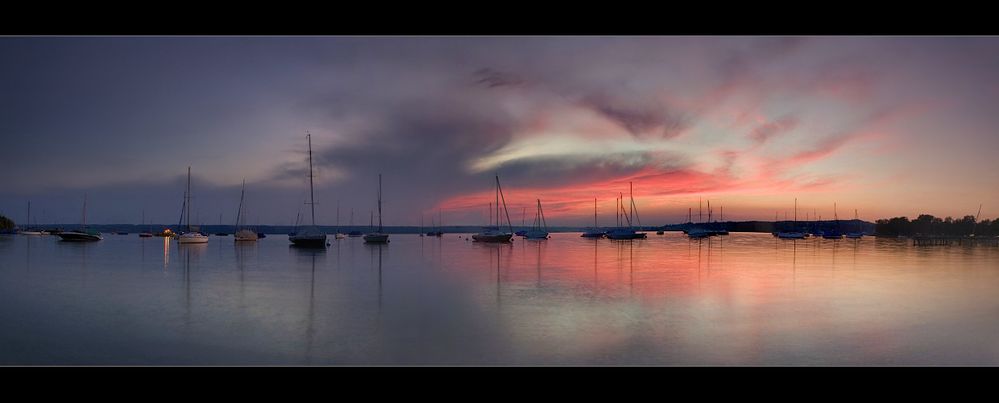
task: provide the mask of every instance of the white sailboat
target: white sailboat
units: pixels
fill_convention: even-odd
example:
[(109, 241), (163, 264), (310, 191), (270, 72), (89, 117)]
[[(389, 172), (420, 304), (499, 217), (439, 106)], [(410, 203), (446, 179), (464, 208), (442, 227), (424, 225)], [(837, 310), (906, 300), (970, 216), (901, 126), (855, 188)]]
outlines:
[(337, 223), (335, 235), (335, 239), (343, 239), (347, 236), (345, 234), (341, 233), (339, 223), (340, 225), (340, 220), (339, 222), (340, 217), (339, 212), (340, 214), (340, 203), (338, 199), (337, 204)]
[(381, 174), (379, 174), (379, 184), (377, 197), (378, 201), (378, 214), (379, 222), (378, 229), (376, 232), (365, 234), (363, 238), (366, 243), (387, 243), (390, 235), (383, 233), (382, 215), (381, 202)]
[(234, 236), (235, 242), (253, 242), (259, 239), (257, 232), (246, 228), (242, 228), (243, 221), (245, 216), (243, 207), (245, 192), (245, 180), (244, 178), (242, 186), (240, 202), (237, 212), (236, 224), (235, 225), (236, 230)]
[(320, 228), (315, 225), (314, 193), (313, 182), (311, 144), (311, 134), (307, 132), (309, 159), (310, 206), (311, 208), (312, 225), (300, 229), (293, 235), (288, 238), (295, 246), (318, 247), (323, 247), (327, 246), (327, 236)]
[(187, 191), (185, 194), (186, 220), (186, 231), (177, 237), (178, 244), (197, 244), (208, 243), (209, 237), (198, 232), (192, 230), (190, 223), (191, 189), (190, 191), (191, 177), (191, 170), (189, 166), (188, 171)]
[(30, 200), (28, 203), (28, 210), (26, 222), (27, 227), (23, 230), (18, 233), (24, 235), (44, 235), (43, 231), (37, 229), (31, 228), (30, 223), (31, 216), (30, 213)]

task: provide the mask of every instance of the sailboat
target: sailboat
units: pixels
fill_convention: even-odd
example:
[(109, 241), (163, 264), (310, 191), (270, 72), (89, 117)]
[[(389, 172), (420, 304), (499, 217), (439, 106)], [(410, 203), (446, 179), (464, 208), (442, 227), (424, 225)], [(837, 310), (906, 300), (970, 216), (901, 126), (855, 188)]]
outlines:
[(340, 224), (339, 220), (340, 216), (339, 214), (340, 210), (340, 203), (338, 199), (337, 204), (337, 222), (335, 235), (335, 239), (342, 239), (346, 237), (346, 235), (340, 232)]
[(838, 219), (838, 214), (836, 208), (836, 203), (834, 203), (834, 220), (836, 225), (835, 229), (829, 230), (824, 232), (822, 236), (826, 239), (841, 239), (844, 237), (840, 231)]
[(102, 235), (96, 231), (88, 231), (86, 227), (86, 204), (87, 198), (85, 193), (83, 208), (83, 214), (82, 229), (79, 231), (64, 231), (57, 234), (64, 241), (99, 241), (103, 239)]
[(28, 209), (26, 224), (28, 226), (25, 230), (19, 231), (19, 234), (26, 235), (44, 235), (43, 231), (31, 228), (30, 223), (30, 200), (28, 203)]
[(537, 203), (537, 210), (532, 229), (526, 231), (525, 238), (530, 239), (549, 239), (549, 234), (540, 201), (538, 198)]
[(595, 197), (594, 202), (594, 226), (582, 234), (581, 237), (592, 238), (601, 238), (605, 235), (604, 231), (599, 230), (597, 223), (597, 200)]
[(378, 203), (378, 212), (379, 222), (378, 229), (376, 232), (365, 234), (363, 238), (366, 243), (387, 243), (390, 235), (383, 233), (382, 217), (381, 202), (381, 197), (382, 193), (381, 188), (381, 174), (379, 174)]
[(259, 239), (257, 232), (246, 228), (242, 228), (243, 221), (245, 217), (243, 208), (245, 192), (245, 178), (243, 181), (239, 206), (237, 212), (235, 227), (236, 231), (234, 235), (235, 242), (239, 242), (248, 241), (253, 242)]
[[(139, 233), (138, 236), (144, 238), (148, 237), (152, 237), (153, 235), (149, 230), (147, 226), (146, 231), (142, 232)], [(142, 218), (142, 226), (145, 226), (144, 217), (144, 211), (143, 209)]]
[[(846, 238), (857, 239), (861, 239), (864, 235), (863, 231), (856, 231), (854, 232), (850, 232), (846, 234)], [(859, 216), (857, 211), (855, 208), (855, 221), (859, 221)]]
[(797, 199), (795, 198), (794, 223), (793, 231), (781, 231), (777, 233), (777, 238), (788, 239), (803, 239), (806, 237), (805, 233), (797, 230), (797, 223), (796, 219), (797, 209)]
[(348, 232), (347, 236), (350, 237), (359, 237), (363, 235), (363, 233), (362, 232), (352, 228), (354, 228), (353, 216), (354, 218), (354, 212), (353, 207), (351, 210), (350, 227), (352, 230)]
[(320, 228), (315, 225), (314, 193), (313, 186), (312, 160), (311, 147), (311, 134), (307, 133), (309, 157), (310, 203), (311, 211), (312, 225), (301, 229), (293, 235), (289, 236), (289, 240), (296, 246), (323, 247), (327, 246), (327, 236)]
[(427, 234), (429, 235), (438, 237), (442, 237), (443, 233), (443, 220), (442, 209), (439, 210), (439, 215), (437, 223), (437, 229), (433, 233)]
[(628, 223), (628, 227), (619, 227), (607, 232), (607, 238), (619, 240), (640, 239), (646, 238), (648, 234), (637, 232), (633, 227), (632, 217), (637, 215), (633, 195), (633, 188), (631, 183), (629, 183), (630, 193), (630, 209), (625, 212), (623, 205), (623, 194), (620, 198), (621, 202), (619, 203), (620, 211)]
[(190, 187), (191, 179), (191, 171), (189, 166), (188, 173), (187, 193), (185, 193), (186, 219), (186, 231), (179, 236), (177, 238), (179, 244), (193, 244), (208, 243), (209, 237), (196, 231), (192, 231), (192, 228), (190, 224), (190, 211), (191, 201), (190, 203), (191, 193)]
[[(510, 223), (508, 211), (506, 209), (505, 198), (503, 198), (503, 207), (507, 217), (508, 227), (509, 231), (502, 231), (499, 227), (500, 216), (499, 213), (499, 204), (502, 193), (501, 187), (497, 174), (495, 178), (496, 186), (496, 207), (495, 216), (497, 225), (483, 228), (483, 231), (472, 235), (472, 240), (479, 242), (501, 243), (510, 242), (513, 235), (512, 224)], [(493, 212), (490, 212), (491, 217)]]

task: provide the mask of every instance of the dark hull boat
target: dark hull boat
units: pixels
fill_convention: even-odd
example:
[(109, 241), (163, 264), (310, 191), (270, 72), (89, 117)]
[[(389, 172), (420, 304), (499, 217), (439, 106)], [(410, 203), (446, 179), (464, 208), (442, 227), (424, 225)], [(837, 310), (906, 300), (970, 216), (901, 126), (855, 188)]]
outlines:
[(80, 231), (66, 231), (58, 234), (62, 241), (77, 242), (82, 242), (99, 241), (103, 239), (100, 233), (91, 231), (84, 232)]
[[(496, 203), (495, 220), (496, 226), (491, 225), (483, 229), (483, 231), (472, 235), (472, 239), (476, 242), (495, 243), (505, 243), (510, 242), (514, 234), (512, 229), (512, 225), (509, 220), (509, 215), (506, 209), (505, 199), (502, 201), (504, 210), (506, 213), (508, 227), (508, 231), (503, 231), (499, 229), (500, 217), (500, 199), (502, 195), (502, 190), (498, 176), (495, 177), (496, 191)], [(490, 208), (491, 221), (492, 219), (492, 209)]]
[(480, 233), (472, 235), (472, 239), (477, 242), (498, 243), (503, 243), (510, 242), (513, 234), (508, 232), (503, 232), (496, 230), (498, 231), (487, 231)]
[(87, 242), (104, 240), (102, 236), (98, 231), (87, 230), (86, 225), (86, 218), (87, 198), (85, 193), (83, 209), (83, 223), (82, 221), (83, 228), (79, 231), (62, 231), (57, 234), (61, 239), (62, 241), (75, 242)]
[(327, 239), (325, 234), (307, 235), (300, 233), (290, 237), (289, 238), (293, 246), (300, 247), (313, 247), (322, 248), (327, 246)]
[(383, 232), (382, 214), (381, 203), (381, 174), (379, 174), (379, 182), (377, 202), (378, 204), (378, 214), (379, 220), (378, 231), (376, 232), (365, 234), (363, 238), (365, 243), (388, 243), (389, 235), (384, 233)]

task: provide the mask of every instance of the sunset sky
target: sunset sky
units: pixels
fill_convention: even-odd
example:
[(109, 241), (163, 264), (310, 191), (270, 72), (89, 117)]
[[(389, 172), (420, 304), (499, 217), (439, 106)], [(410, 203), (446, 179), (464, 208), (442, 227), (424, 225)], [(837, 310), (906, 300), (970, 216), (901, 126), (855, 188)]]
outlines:
[(550, 225), (592, 225), (593, 199), (597, 198), (601, 225), (613, 225), (614, 199), (631, 181), (643, 225), (685, 222), (689, 207), (696, 217), (699, 197), (724, 208), (725, 220), (772, 220), (776, 212), (791, 214), (797, 197), (800, 220), (814, 211), (831, 220), (836, 202), (840, 218), (853, 218), (855, 208), (863, 220), (922, 213), (957, 217), (982, 211), (982, 219), (999, 214), (999, 38), (859, 37), (106, 37), (62, 38), (4, 37), (0, 39), (0, 213), (24, 222), (28, 200), (37, 223), (77, 223), (85, 192), (91, 223), (139, 223), (144, 210), (147, 222), (178, 222), (188, 166), (194, 171), (193, 210), (204, 224), (233, 223), (242, 179), (246, 180), (250, 224), (290, 225), (307, 197), (306, 131), (311, 132), (316, 168), (317, 221), (334, 226), (338, 200), (341, 223), (367, 224), (376, 202), (377, 174), (383, 174), (385, 225), (418, 225), (443, 207), (446, 225), (484, 225), (488, 203), (493, 200), (493, 174), (499, 174), (515, 226), (540, 198)]

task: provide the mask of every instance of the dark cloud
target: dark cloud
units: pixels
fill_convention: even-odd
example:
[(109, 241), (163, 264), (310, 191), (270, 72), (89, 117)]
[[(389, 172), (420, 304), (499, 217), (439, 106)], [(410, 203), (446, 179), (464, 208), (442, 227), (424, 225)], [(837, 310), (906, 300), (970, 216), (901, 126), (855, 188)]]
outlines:
[(764, 123), (756, 127), (749, 133), (749, 137), (757, 143), (760, 144), (764, 143), (772, 137), (793, 130), (798, 126), (798, 119), (794, 116), (783, 116), (775, 120)]

